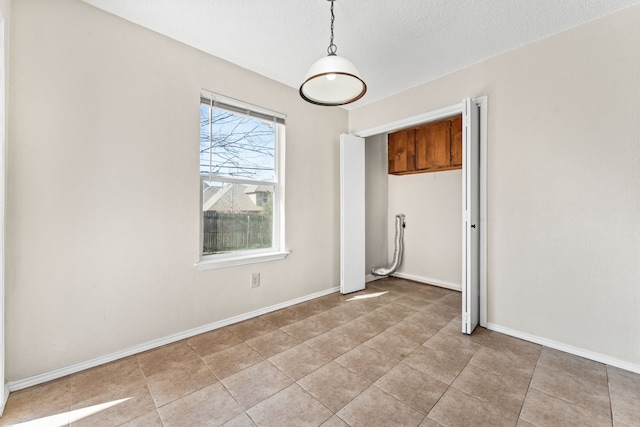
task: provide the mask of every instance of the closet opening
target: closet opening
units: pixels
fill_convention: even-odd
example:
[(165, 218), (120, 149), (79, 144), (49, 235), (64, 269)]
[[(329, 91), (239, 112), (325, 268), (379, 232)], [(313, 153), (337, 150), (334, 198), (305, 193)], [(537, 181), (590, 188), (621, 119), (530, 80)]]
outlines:
[[(394, 223), (396, 215), (405, 214), (405, 220), (403, 261), (393, 276), (454, 290), (461, 291), (462, 332), (471, 333), (476, 325), (486, 326), (486, 100), (485, 96), (419, 115), (349, 135), (341, 144), (362, 144), (364, 177), (362, 187), (364, 208), (362, 213), (365, 226), (360, 237), (364, 258), (362, 267), (354, 266), (358, 273), (355, 282), (368, 282), (378, 278), (370, 273), (372, 268), (389, 264), (394, 248)], [(352, 240), (348, 233), (341, 233), (341, 242)], [(355, 159), (342, 159), (344, 165), (350, 164)], [(341, 264), (347, 267), (348, 263), (343, 253)], [(347, 286), (342, 289), (343, 293), (350, 290)]]

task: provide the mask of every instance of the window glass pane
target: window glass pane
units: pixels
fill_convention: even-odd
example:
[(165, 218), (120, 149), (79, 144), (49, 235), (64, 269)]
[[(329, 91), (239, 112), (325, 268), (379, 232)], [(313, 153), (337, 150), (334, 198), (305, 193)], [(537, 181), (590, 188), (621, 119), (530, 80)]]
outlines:
[(250, 185), (233, 183), (225, 183), (204, 180), (203, 185), (203, 255), (207, 255), (242, 250), (272, 248), (273, 220), (273, 205), (274, 185)]
[(258, 180), (275, 180), (275, 146), (276, 138), (275, 123), (266, 121), (229, 112), (205, 105), (201, 105), (200, 116), (200, 173), (215, 176), (227, 176), (253, 179)]

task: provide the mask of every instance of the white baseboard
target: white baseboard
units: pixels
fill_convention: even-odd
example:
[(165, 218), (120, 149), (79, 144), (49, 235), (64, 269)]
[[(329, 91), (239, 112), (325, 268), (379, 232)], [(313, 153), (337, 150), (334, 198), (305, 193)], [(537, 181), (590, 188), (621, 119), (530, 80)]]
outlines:
[(461, 291), (461, 285), (457, 283), (449, 282), (436, 279), (419, 276), (403, 273), (397, 272), (392, 274), (393, 278), (394, 277), (402, 278), (418, 282), (436, 286), (445, 288), (457, 291)]
[(607, 356), (577, 347), (572, 346), (537, 336), (525, 333), (498, 325), (490, 323), (487, 323), (487, 329), (501, 333), (558, 350), (598, 362), (625, 370), (640, 374), (640, 366)]
[(367, 274), (365, 277), (365, 283), (368, 283), (374, 281), (379, 280), (385, 277), (386, 276), (376, 276), (372, 274)]
[(16, 391), (56, 379), (91, 368), (123, 358), (204, 333), (245, 320), (298, 304), (307, 301), (334, 293), (339, 291), (339, 287), (334, 287), (329, 289), (264, 308), (185, 331), (109, 354), (99, 357), (20, 380), (12, 381), (6, 384), (7, 391), (4, 398), (8, 398), (9, 392)]

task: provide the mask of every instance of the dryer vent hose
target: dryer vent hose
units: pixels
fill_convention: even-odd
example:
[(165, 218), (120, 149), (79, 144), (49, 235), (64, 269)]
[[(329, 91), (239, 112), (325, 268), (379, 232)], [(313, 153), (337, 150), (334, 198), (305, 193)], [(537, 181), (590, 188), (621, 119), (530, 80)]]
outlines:
[(399, 267), (402, 261), (404, 244), (403, 240), (405, 224), (405, 215), (403, 214), (396, 215), (395, 232), (395, 248), (393, 258), (392, 265), (387, 268), (383, 267), (376, 267), (371, 270), (372, 274), (376, 276), (387, 276), (394, 273)]

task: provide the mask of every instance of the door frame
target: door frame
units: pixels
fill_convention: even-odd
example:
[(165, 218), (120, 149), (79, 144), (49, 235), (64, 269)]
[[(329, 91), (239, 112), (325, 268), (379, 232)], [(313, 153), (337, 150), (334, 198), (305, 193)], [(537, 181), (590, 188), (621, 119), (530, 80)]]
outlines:
[[(487, 196), (488, 136), (487, 129), (488, 117), (487, 113), (488, 103), (488, 95), (470, 98), (479, 108), (479, 119), (480, 171), (480, 224), (479, 229), (480, 239), (480, 263), (479, 267), (480, 295), (480, 326), (487, 327), (487, 279), (488, 275), (487, 242)], [(419, 125), (463, 113), (463, 103), (459, 102), (451, 105), (370, 128), (353, 132), (352, 135), (363, 138), (396, 131), (405, 128)]]
[(4, 17), (0, 10), (0, 415), (3, 413), (6, 402), (9, 396), (8, 386), (5, 381), (5, 221), (6, 167), (6, 118), (7, 113), (5, 104), (6, 96), (6, 73), (5, 29), (6, 27)]

